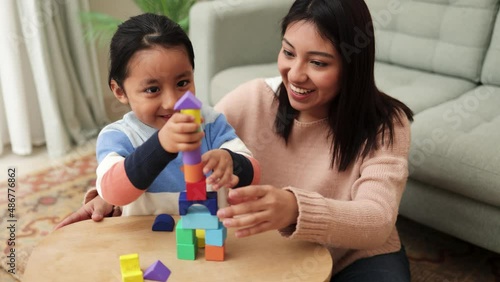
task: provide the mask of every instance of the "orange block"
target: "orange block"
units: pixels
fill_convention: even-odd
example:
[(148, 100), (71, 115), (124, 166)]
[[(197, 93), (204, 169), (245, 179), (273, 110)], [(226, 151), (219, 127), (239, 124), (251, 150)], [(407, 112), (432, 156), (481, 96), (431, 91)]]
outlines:
[(187, 183), (196, 183), (203, 180), (206, 177), (203, 173), (203, 163), (198, 163), (200, 164), (192, 165), (186, 165), (186, 163), (183, 167), (184, 176), (186, 184)]
[(224, 261), (225, 245), (221, 246), (205, 245), (205, 259), (208, 261)]

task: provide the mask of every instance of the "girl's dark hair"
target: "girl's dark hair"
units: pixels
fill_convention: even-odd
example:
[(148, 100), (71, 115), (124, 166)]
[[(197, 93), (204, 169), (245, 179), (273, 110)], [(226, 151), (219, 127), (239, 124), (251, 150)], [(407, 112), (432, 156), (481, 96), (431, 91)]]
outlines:
[[(374, 77), (375, 44), (373, 24), (369, 10), (363, 0), (296, 0), (282, 21), (282, 36), (290, 24), (303, 20), (314, 24), (322, 37), (329, 40), (341, 55), (342, 68), (340, 93), (335, 97), (330, 106), (328, 120), (330, 131), (328, 136), (332, 138), (331, 151), (332, 155), (331, 164), (332, 169), (337, 162), (339, 171), (344, 171), (359, 157), (366, 157), (371, 150), (377, 149), (377, 135), (389, 128), (389, 144), (393, 143), (394, 127), (393, 122), (395, 118), (400, 122), (399, 117), (403, 112), (409, 120), (413, 121), (413, 113), (407, 106), (377, 89)], [(276, 132), (287, 141), (293, 125), (293, 121), (298, 112), (291, 107), (285, 87), (282, 82), (277, 95), (278, 109), (274, 124)]]
[(110, 45), (109, 56), (110, 54), (108, 83), (111, 87), (111, 81), (115, 80), (120, 87), (123, 88), (123, 83), (127, 75), (127, 66), (130, 59), (137, 51), (150, 48), (159, 45), (167, 48), (181, 46), (185, 48), (188, 54), (191, 64), (194, 70), (194, 53), (191, 41), (188, 36), (179, 25), (167, 17), (150, 13), (146, 13), (131, 18), (119, 25), (117, 30), (113, 36)]

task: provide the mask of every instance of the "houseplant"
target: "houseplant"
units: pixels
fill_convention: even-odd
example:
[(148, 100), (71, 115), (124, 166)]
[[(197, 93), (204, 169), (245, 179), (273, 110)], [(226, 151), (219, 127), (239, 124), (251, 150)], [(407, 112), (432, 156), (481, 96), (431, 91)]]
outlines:
[[(189, 28), (189, 11), (191, 7), (197, 0), (133, 0), (142, 12), (147, 13), (151, 13), (164, 15), (168, 17), (179, 24), (187, 33)], [(101, 44), (107, 43), (116, 30), (118, 25), (123, 21), (104, 13), (96, 12), (83, 12), (81, 15), (82, 22), (87, 25), (85, 32), (86, 38), (91, 41), (96, 41)]]

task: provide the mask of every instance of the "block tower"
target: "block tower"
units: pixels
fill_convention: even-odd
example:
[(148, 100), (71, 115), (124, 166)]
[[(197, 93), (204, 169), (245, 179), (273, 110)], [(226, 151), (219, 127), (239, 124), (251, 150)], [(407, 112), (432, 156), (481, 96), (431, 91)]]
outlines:
[[(186, 185), (186, 191), (181, 192), (179, 199), (179, 213), (181, 218), (175, 227), (176, 231), (177, 259), (191, 260), (195, 260), (198, 247), (198, 240), (196, 237), (196, 230), (205, 230), (205, 259), (211, 261), (224, 261), (225, 245), (224, 245), (227, 235), (227, 231), (216, 215), (218, 209), (217, 192), (213, 191), (207, 192), (205, 177), (201, 160), (201, 148), (192, 151), (182, 152), (183, 168)], [(175, 105), (174, 109), (179, 110), (184, 114), (190, 115), (194, 117), (196, 123), (200, 125), (199, 131), (201, 129), (201, 101), (196, 98), (190, 91), (187, 91)]]

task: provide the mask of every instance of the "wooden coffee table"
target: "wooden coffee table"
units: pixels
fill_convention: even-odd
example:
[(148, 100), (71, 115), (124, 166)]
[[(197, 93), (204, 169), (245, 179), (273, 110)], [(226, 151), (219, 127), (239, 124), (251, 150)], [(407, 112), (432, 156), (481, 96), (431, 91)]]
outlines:
[(169, 281), (329, 281), (332, 267), (332, 259), (327, 249), (319, 245), (307, 242), (286, 239), (280, 236), (276, 230), (244, 238), (235, 238), (233, 229), (229, 229), (226, 241), (226, 256), (223, 262), (205, 261), (203, 249), (199, 249), (196, 261), (179, 260), (176, 256), (175, 232), (153, 232), (151, 229), (155, 216), (124, 217), (107, 218), (98, 223), (88, 220), (76, 223), (57, 230), (43, 239), (30, 256), (23, 278), (23, 282), (64, 281), (122, 281), (119, 263), (119, 255), (138, 253), (141, 267), (143, 271), (158, 259), (172, 271)]

